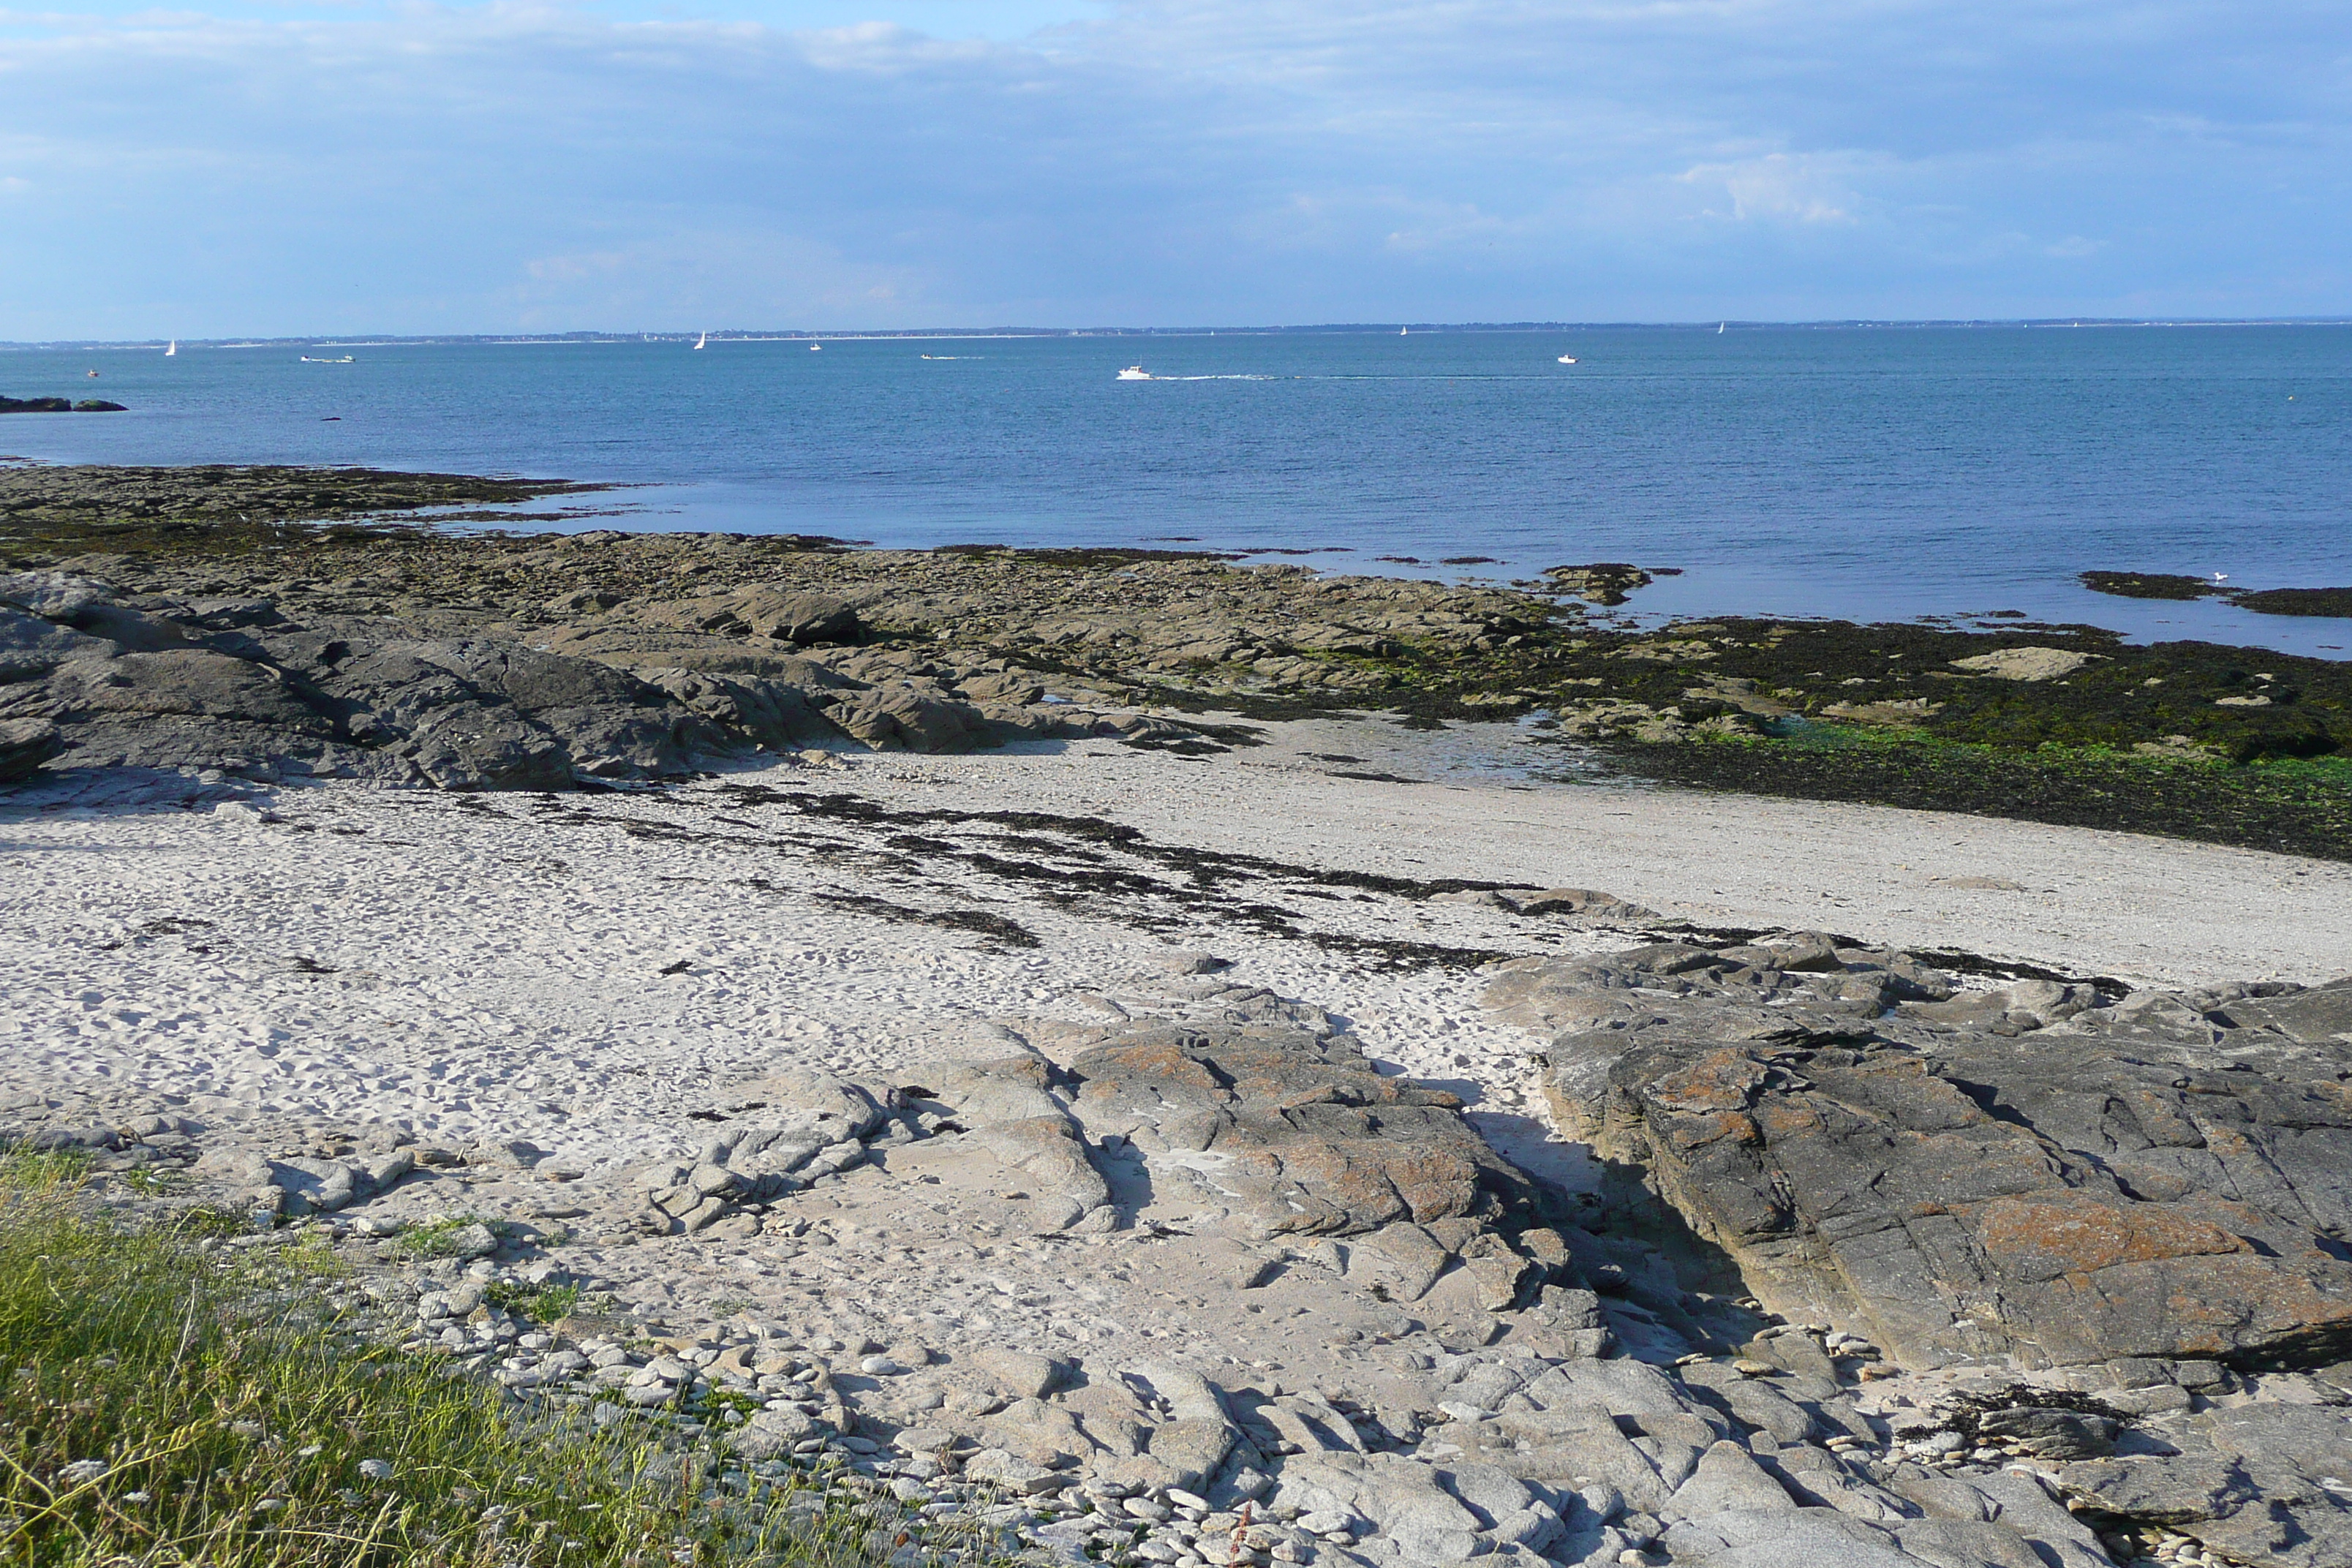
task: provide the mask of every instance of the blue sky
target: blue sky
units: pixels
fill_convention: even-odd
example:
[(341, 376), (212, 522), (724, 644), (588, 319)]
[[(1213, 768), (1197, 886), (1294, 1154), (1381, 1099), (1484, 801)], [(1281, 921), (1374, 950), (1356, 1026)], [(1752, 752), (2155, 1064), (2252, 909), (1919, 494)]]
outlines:
[(611, 0), (611, 4), (198, 0), (0, 10), (0, 340), (357, 331), (1241, 323), (1386, 321), (2352, 314), (2352, 9), (2338, 0), (2228, 5), (2171, 0)]

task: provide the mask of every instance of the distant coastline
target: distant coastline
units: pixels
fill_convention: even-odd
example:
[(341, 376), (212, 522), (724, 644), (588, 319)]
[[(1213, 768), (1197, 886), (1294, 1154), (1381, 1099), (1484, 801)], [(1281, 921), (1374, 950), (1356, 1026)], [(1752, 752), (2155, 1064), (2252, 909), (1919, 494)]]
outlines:
[[(706, 330), (712, 342), (740, 342), (1139, 338), (1312, 335), (1400, 331), (1455, 334), (1579, 331), (1768, 330), (1818, 331), (1994, 329), (2212, 328), (2352, 326), (2352, 315), (2240, 318), (2150, 317), (2079, 317), (1771, 320), (1727, 318), (1682, 321), (1400, 321), (1291, 324), (1099, 325), (1096, 326), (741, 327)], [(103, 339), (0, 340), (0, 352), (57, 350), (99, 352), (160, 350), (170, 341), (188, 349), (235, 350), (306, 345), (344, 348), (400, 345), (693, 342), (705, 330), (614, 328), (550, 332), (323, 333), (256, 336)]]

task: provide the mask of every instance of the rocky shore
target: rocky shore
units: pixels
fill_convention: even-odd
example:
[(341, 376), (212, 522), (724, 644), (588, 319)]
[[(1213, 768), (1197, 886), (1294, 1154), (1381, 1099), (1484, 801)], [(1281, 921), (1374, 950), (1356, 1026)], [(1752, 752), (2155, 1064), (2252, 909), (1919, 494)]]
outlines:
[[(1121, 552), (892, 552), (708, 536), (462, 537), (374, 519), (384, 508), (487, 502), (493, 481), (228, 470), (138, 474), (141, 513), (107, 500), (113, 474), (0, 474), (9, 574), (0, 579), (1, 1139), (88, 1157), (93, 1196), (137, 1214), (211, 1210), (229, 1248), (330, 1246), (387, 1333), (532, 1401), (729, 1451), (728, 1488), (812, 1467), (914, 1519), (894, 1561), (1153, 1563), (1885, 1565), (2352, 1563), (2352, 990), (2330, 941), (2352, 899), (2329, 860), (1846, 806), (1809, 827), (1868, 868), (1815, 891), (1793, 807), (1750, 802), (1750, 882), (1618, 771), (1629, 757), (1802, 753), (1790, 720), (1875, 735), (2061, 723), (2181, 724), (2176, 755), (2105, 758), (2124, 777), (2233, 778), (2334, 730), (2335, 675), (2273, 658), (2221, 680), (2223, 649), (2128, 649), (2083, 633), (1707, 625), (1626, 633), (1558, 597)], [(1475, 786), (1430, 764), (1512, 715), (1513, 768)], [(2267, 799), (2284, 836), (2327, 840), (2326, 779)], [(1595, 784), (1561, 816), (1528, 780), (1530, 755)], [(2137, 855), (2164, 874), (2063, 898)], [(245, 488), (279, 487), (280, 510), (230, 518)], [(1622, 575), (1588, 567), (1554, 584), (1622, 595)], [(1854, 687), (1831, 655), (1868, 646), (1874, 675)], [(1993, 741), (1871, 741), (1959, 753)]]
[(695, 756), (837, 735), (926, 751), (1081, 731), (1095, 721), (1045, 707), (1248, 720), (1373, 710), (1433, 724), (1511, 720), (1648, 776), (1752, 791), (2021, 816), (2341, 857), (2352, 852), (2352, 665), (2192, 643), (2133, 647), (2090, 627), (1885, 626), (1725, 620), (1628, 632), (1587, 614), (1638, 585), (1618, 566), (1564, 567), (1529, 592), (1315, 573), (1151, 551), (864, 551), (804, 538), (642, 534), (476, 535), (380, 521), (396, 513), (582, 492), (586, 487), (359, 470), (33, 468), (0, 471), (0, 563), (55, 580), (19, 579), (0, 638), (15, 766), (47, 744), (25, 726), (54, 725), (79, 763), (205, 762), (238, 772), (503, 787), (688, 772)]

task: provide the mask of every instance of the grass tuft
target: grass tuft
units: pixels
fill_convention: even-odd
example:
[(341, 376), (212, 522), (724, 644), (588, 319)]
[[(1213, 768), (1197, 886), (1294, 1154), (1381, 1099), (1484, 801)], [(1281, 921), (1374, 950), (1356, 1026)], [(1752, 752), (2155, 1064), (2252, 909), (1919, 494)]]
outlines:
[(579, 1568), (726, 1563), (825, 1567), (885, 1559), (906, 1533), (887, 1507), (823, 1493), (823, 1476), (753, 1477), (701, 1439), (634, 1419), (600, 1429), (583, 1405), (533, 1405), (437, 1358), (402, 1352), (331, 1301), (318, 1258), (257, 1239), (229, 1247), (205, 1225), (132, 1227), (90, 1208), (61, 1164), (10, 1155), (0, 1174), (0, 1564), (297, 1568), (313, 1564)]

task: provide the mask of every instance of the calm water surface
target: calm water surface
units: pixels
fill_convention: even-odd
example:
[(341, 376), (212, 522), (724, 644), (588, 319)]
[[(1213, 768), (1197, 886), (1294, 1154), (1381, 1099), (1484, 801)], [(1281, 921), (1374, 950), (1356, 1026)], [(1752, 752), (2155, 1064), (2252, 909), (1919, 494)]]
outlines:
[[(1627, 606), (1643, 616), (1745, 612), (1886, 619), (2020, 609), (2034, 618), (2098, 622), (2146, 637), (2197, 637), (2345, 657), (2352, 622), (2257, 616), (2215, 604), (2143, 604), (2087, 594), (2073, 577), (2089, 566), (2211, 574), (2253, 587), (2352, 584), (2352, 326), (2098, 329), (1610, 329), (1550, 332), (1002, 339), (742, 342), (337, 346), (353, 364), (303, 363), (293, 347), (0, 353), (0, 393), (111, 396), (132, 413), (0, 419), (0, 451), (54, 461), (354, 463), (625, 481), (617, 526), (824, 533), (901, 546), (985, 540), (1038, 545), (1196, 542), (1226, 549), (1333, 551), (1302, 558), (1321, 568), (1510, 577), (1558, 563), (1614, 559), (1681, 569)], [(1139, 357), (1155, 380), (1122, 384), (1114, 373)]]

